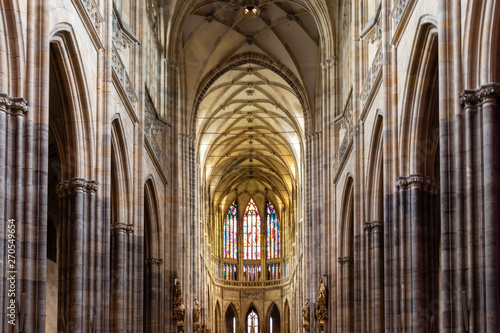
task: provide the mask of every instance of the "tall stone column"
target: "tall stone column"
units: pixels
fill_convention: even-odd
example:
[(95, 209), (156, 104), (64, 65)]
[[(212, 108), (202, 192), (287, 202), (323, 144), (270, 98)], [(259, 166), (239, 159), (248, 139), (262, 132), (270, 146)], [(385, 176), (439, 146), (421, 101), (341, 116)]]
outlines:
[(111, 225), (111, 235), (112, 239), (111, 244), (111, 265), (110, 284), (111, 288), (110, 307), (110, 332), (121, 332), (125, 331), (127, 315), (127, 289), (131, 287), (128, 283), (127, 279), (128, 255), (128, 234), (133, 233), (133, 225), (119, 223)]
[(365, 234), (367, 238), (367, 267), (369, 279), (368, 284), (367, 293), (369, 293), (368, 300), (369, 304), (365, 308), (369, 309), (370, 318), (367, 320), (367, 324), (371, 326), (368, 329), (372, 332), (384, 332), (384, 265), (383, 256), (384, 252), (383, 241), (383, 221), (373, 221), (371, 222), (366, 222), (364, 226)]
[(418, 174), (413, 174), (408, 177), (398, 177), (397, 184), (401, 198), (400, 207), (401, 213), (399, 221), (402, 228), (399, 232), (401, 239), (400, 259), (404, 262), (400, 275), (406, 286), (412, 286), (402, 290), (400, 296), (403, 303), (402, 323), (403, 328), (415, 332), (429, 331), (432, 324), (436, 325), (438, 314), (430, 312), (433, 301), (439, 299), (438, 293), (439, 245), (439, 216), (436, 212), (436, 208), (439, 185), (438, 181), (429, 177)]
[(341, 308), (340, 319), (340, 332), (354, 332), (354, 321), (352, 320), (354, 315), (354, 279), (353, 272), (354, 270), (352, 257), (348, 256), (344, 257), (338, 258), (339, 269), (341, 281), (341, 302)]
[(147, 288), (144, 293), (146, 294), (144, 308), (145, 315), (144, 322), (144, 327), (146, 332), (160, 332), (163, 327), (162, 294), (162, 275), (163, 259), (155, 258), (150, 258), (145, 261), (145, 279), (144, 288)]
[[(46, 185), (47, 179), (42, 170), (34, 170), (35, 161), (39, 161), (40, 157), (35, 155), (34, 146), (41, 143), (33, 135), (33, 124), (28, 103), (24, 98), (10, 96), (4, 93), (0, 93), (0, 223), (2, 227), (0, 253), (2, 259), (0, 291), (0, 303), (1, 309), (0, 330), (6, 332), (23, 332), (34, 331), (36, 327), (45, 327), (45, 295), (44, 291), (46, 246), (46, 207), (44, 199), (46, 195)], [(9, 317), (11, 310), (6, 308), (15, 301), (15, 318)], [(44, 131), (43, 123), (38, 129)]]
[(58, 331), (87, 332), (96, 328), (99, 309), (95, 308), (93, 296), (93, 285), (88, 283), (95, 271), (92, 249), (87, 247), (95, 241), (95, 234), (92, 225), (94, 224), (93, 217), (97, 187), (97, 182), (80, 178), (74, 178), (59, 184), (56, 190), (60, 198), (60, 230), (58, 258), (59, 267), (58, 310)]
[[(495, 83), (487, 83), (478, 89), (464, 90), (461, 95), (460, 101), (465, 111), (465, 141), (467, 142), (464, 162), (467, 168), (467, 195), (465, 208), (466, 216), (466, 237), (459, 246), (467, 247), (467, 285), (458, 290), (462, 294), (454, 300), (460, 310), (460, 320), (454, 325), (461, 329), (481, 332), (485, 328), (485, 332), (497, 332), (500, 328), (500, 268), (498, 264), (500, 259), (500, 248), (499, 244), (500, 232), (500, 181), (499, 177), (500, 163), (500, 85)], [(453, 253), (456, 258), (459, 253)]]

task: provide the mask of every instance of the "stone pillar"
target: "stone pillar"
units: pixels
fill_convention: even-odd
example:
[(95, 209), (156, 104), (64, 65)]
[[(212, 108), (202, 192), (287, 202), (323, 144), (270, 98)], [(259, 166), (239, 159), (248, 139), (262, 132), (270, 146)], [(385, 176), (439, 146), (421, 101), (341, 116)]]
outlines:
[(59, 267), (58, 310), (58, 331), (88, 332), (96, 328), (99, 309), (95, 309), (92, 280), (96, 271), (94, 266), (95, 258), (91, 247), (96, 238), (95, 233), (93, 217), (97, 187), (97, 182), (80, 178), (74, 178), (58, 184), (57, 193), (60, 198), (60, 230), (58, 258)]
[[(467, 247), (467, 285), (458, 290), (456, 300), (461, 316), (457, 324), (459, 328), (473, 332), (477, 331), (496, 332), (500, 329), (500, 268), (498, 264), (500, 259), (500, 248), (499, 244), (500, 234), (500, 182), (499, 178), (500, 162), (500, 136), (499, 132), (500, 120), (500, 85), (495, 83), (487, 83), (478, 89), (466, 90), (462, 92), (460, 100), (465, 112), (466, 141), (465, 162), (467, 169), (467, 198), (465, 207), (466, 217), (466, 237), (459, 246)], [(453, 253), (457, 261), (458, 253)]]
[(339, 269), (341, 281), (341, 292), (340, 290), (341, 300), (336, 304), (340, 303), (341, 309), (340, 318), (339, 318), (341, 325), (341, 332), (354, 332), (354, 323), (353, 319), (354, 313), (354, 286), (353, 265), (353, 261), (351, 256), (344, 257), (338, 258)]
[[(0, 300), (1, 311), (0, 330), (6, 332), (26, 332), (45, 327), (45, 305), (46, 239), (46, 195), (47, 187), (46, 166), (37, 164), (45, 158), (36, 155), (34, 146), (46, 144), (33, 135), (34, 128), (27, 100), (21, 97), (13, 97), (0, 92), (0, 223), (2, 227), (0, 253), (3, 263), (1, 267)], [(6, 315), (11, 312), (6, 308), (15, 300), (15, 327), (7, 322), (12, 319)], [(15, 281), (16, 292), (9, 298), (10, 281)], [(38, 124), (37, 130), (45, 132), (44, 124)], [(8, 282), (7, 277), (16, 277)]]
[(384, 332), (384, 264), (383, 229), (383, 221), (374, 221), (372, 222), (366, 222), (364, 226), (365, 234), (367, 238), (367, 267), (369, 279), (367, 286), (368, 299), (369, 304), (364, 309), (368, 308), (370, 316), (367, 322), (370, 326), (370, 332)]
[(484, 131), (483, 137), (484, 147), (484, 196), (485, 200), (484, 205), (485, 260), (486, 274), (485, 278), (486, 282), (486, 332), (498, 332), (500, 328), (500, 232), (500, 157), (500, 85), (496, 84), (488, 84), (482, 86), (479, 92), (480, 100), (482, 104)]
[(127, 315), (127, 288), (132, 287), (128, 283), (127, 279), (128, 255), (128, 238), (127, 234), (133, 233), (133, 225), (119, 223), (111, 225), (111, 235), (112, 239), (111, 244), (111, 266), (110, 283), (111, 287), (110, 312), (110, 332), (121, 332), (125, 331)]
[(418, 174), (413, 174), (408, 177), (398, 177), (397, 184), (401, 199), (400, 206), (401, 213), (399, 221), (402, 228), (399, 232), (402, 246), (400, 258), (404, 263), (399, 274), (403, 277), (401, 283), (412, 288), (404, 288), (400, 296), (403, 303), (402, 323), (405, 330), (417, 331), (429, 331), (432, 323), (436, 323), (438, 314), (430, 311), (434, 301), (439, 299), (438, 293), (439, 243), (439, 216), (436, 212), (436, 207), (439, 184), (437, 180)]
[(145, 261), (145, 275), (144, 288), (148, 288), (145, 291), (145, 295), (144, 314), (145, 312), (144, 321), (144, 328), (146, 332), (161, 332), (163, 320), (162, 301), (161, 293), (162, 287), (161, 280), (162, 282), (162, 275), (163, 259), (155, 258), (150, 258)]

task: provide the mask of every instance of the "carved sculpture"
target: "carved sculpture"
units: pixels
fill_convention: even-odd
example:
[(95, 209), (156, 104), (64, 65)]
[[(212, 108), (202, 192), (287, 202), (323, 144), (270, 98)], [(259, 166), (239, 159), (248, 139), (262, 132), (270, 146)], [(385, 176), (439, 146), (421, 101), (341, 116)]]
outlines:
[(183, 332), (184, 330), (184, 323), (185, 307), (183, 301), (182, 293), (181, 284), (178, 280), (175, 285), (174, 304), (174, 312), (173, 317), (177, 320), (177, 324), (178, 332)]
[(325, 326), (324, 325), (324, 319), (328, 319), (327, 304), (327, 293), (325, 285), (323, 283), (321, 277), (319, 280), (319, 288), (317, 296), (316, 305), (316, 316), (319, 322), (320, 329)]
[(194, 299), (193, 318), (193, 331), (197, 333), (200, 326), (200, 305), (196, 298)]
[(303, 327), (308, 333), (310, 329), (310, 322), (309, 324), (310, 316), (309, 299), (306, 299), (306, 300), (302, 308), (303, 318)]

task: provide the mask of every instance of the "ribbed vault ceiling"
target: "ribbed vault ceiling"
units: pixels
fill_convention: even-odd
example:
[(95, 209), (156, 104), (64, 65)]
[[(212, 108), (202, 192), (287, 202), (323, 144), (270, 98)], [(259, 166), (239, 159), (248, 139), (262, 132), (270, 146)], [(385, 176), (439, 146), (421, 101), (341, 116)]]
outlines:
[(230, 203), (238, 193), (247, 192), (250, 196), (265, 195), (277, 204), (289, 205), (301, 169), (306, 113), (306, 109), (313, 109), (317, 77), (319, 73), (319, 36), (313, 17), (302, 7), (293, 2), (265, 1), (258, 2), (259, 14), (256, 18), (247, 18), (242, 15), (243, 1), (198, 1), (185, 23), (183, 32), (184, 58), (188, 99), (194, 102), (200, 163), (210, 195), (217, 205)]

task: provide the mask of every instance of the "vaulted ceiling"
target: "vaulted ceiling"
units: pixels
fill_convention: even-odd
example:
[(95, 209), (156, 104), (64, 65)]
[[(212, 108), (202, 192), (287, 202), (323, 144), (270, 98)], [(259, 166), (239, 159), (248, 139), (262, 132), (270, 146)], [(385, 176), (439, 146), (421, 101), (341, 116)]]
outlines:
[(261, 0), (254, 3), (259, 11), (256, 17), (250, 18), (243, 16), (243, 8), (250, 3), (243, 1), (202, 1), (197, 1), (184, 25), (183, 34), (183, 49), (187, 98), (195, 112), (199, 159), (208, 193), (216, 205), (228, 205), (238, 193), (245, 192), (252, 196), (258, 193), (265, 195), (277, 204), (289, 205), (296, 184), (301, 172), (304, 152), (304, 135), (308, 112), (314, 108), (319, 71), (319, 34), (313, 17), (306, 9), (294, 2)]

